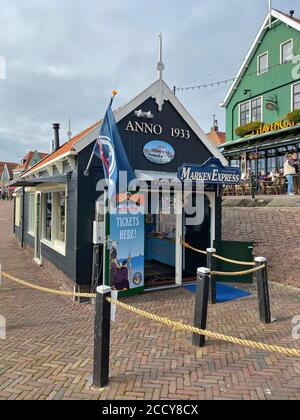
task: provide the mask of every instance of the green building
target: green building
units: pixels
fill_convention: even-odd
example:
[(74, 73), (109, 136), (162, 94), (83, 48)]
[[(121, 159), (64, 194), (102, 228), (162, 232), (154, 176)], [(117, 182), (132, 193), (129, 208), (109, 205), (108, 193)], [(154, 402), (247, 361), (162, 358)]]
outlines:
[(282, 168), (286, 154), (290, 152), (300, 152), (300, 19), (295, 18), (293, 10), (288, 14), (272, 9), (265, 19), (236, 77), (221, 106), (226, 107), (226, 143), (220, 147), (232, 166), (240, 166), (243, 173), (253, 172), (257, 175), (259, 171), (273, 172)]

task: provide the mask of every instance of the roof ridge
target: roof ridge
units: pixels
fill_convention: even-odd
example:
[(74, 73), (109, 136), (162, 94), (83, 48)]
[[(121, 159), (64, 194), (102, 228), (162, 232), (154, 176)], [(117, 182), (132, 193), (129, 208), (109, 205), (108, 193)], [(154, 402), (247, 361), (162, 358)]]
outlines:
[(300, 18), (293, 16), (293, 17), (289, 14), (278, 9), (272, 9), (283, 15), (291, 19), (292, 20), (296, 21), (300, 21)]
[[(227, 93), (223, 102), (219, 105), (226, 108), (232, 96), (235, 88), (239, 84), (241, 80), (244, 76), (244, 72), (248, 65), (250, 60), (252, 60), (254, 53), (255, 49), (257, 45), (260, 40), (260, 38), (268, 28), (267, 24), (269, 20), (269, 11), (260, 28), (257, 32), (256, 36), (245, 57), (239, 69), (236, 74), (236, 76)], [(300, 19), (293, 17), (293, 18), (289, 15), (276, 9), (272, 8), (271, 10), (272, 18), (274, 18), (293, 27), (296, 30), (300, 31)], [(287, 19), (289, 19), (289, 23), (287, 23)]]

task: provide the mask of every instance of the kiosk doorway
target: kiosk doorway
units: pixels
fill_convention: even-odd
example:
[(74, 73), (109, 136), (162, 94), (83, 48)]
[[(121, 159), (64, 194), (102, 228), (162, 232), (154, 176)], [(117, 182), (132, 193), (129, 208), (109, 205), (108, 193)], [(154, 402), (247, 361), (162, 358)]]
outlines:
[[(211, 221), (212, 219), (210, 202), (208, 197), (205, 193), (204, 202), (204, 216), (203, 223), (198, 225), (190, 225), (184, 222), (185, 230), (185, 242), (197, 249), (206, 251), (205, 250), (211, 246)], [(187, 279), (192, 276), (192, 279), (195, 279), (198, 267), (206, 267), (206, 256), (195, 252), (189, 249), (184, 249), (184, 261), (183, 265), (184, 277)], [(193, 193), (193, 206), (195, 206), (196, 197)], [(185, 214), (185, 221), (189, 216)]]
[(164, 194), (161, 192), (157, 194), (157, 202), (153, 207), (153, 202), (151, 202), (151, 208), (153, 212), (155, 206), (154, 215), (149, 214), (145, 216), (145, 284), (146, 288), (161, 287), (175, 285), (176, 250), (176, 216), (175, 212), (176, 198), (176, 193)]
[(184, 213), (181, 193), (171, 194), (170, 203), (171, 210), (169, 214), (164, 214), (161, 210), (155, 215), (145, 215), (145, 289), (175, 286), (181, 286), (183, 283), (195, 281), (197, 269), (202, 266), (206, 266), (206, 257), (182, 247), (182, 238), (195, 248), (205, 250), (212, 246), (215, 234), (214, 229), (214, 219), (215, 215), (214, 202), (215, 192), (210, 193), (205, 193), (204, 204), (204, 214), (203, 223), (195, 226), (191, 226), (186, 223), (188, 216)]

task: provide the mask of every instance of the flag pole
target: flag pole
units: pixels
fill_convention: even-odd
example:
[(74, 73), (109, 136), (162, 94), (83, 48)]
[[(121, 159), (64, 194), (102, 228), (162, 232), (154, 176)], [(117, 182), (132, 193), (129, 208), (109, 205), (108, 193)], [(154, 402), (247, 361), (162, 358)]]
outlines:
[[(85, 171), (84, 172), (84, 176), (87, 177), (89, 176), (89, 171), (94, 155), (94, 149), (91, 153), (91, 155), (87, 166)], [(110, 106), (112, 106), (114, 98), (118, 93), (116, 90), (113, 90), (112, 93), (111, 101), (110, 102)]]
[(272, 24), (272, 0), (269, 0), (269, 28), (271, 28)]
[[(104, 191), (104, 235), (103, 254), (103, 265), (102, 263), (103, 269), (103, 286), (106, 286), (106, 281), (107, 263), (107, 256), (108, 240), (107, 229), (107, 225), (108, 209), (107, 211), (108, 205), (108, 196), (106, 188)], [(108, 283), (107, 286), (109, 286)]]

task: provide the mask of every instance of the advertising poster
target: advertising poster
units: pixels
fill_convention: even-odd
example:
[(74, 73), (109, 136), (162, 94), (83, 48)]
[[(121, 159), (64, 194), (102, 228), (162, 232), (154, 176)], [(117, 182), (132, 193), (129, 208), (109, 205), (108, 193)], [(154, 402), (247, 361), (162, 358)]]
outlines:
[(144, 247), (145, 243), (144, 216), (144, 196), (139, 194), (133, 195), (129, 194), (120, 194), (117, 198), (117, 211), (111, 212), (110, 219), (110, 238), (111, 242), (110, 257), (110, 285), (114, 290), (123, 291), (133, 290), (139, 288), (144, 287)]

